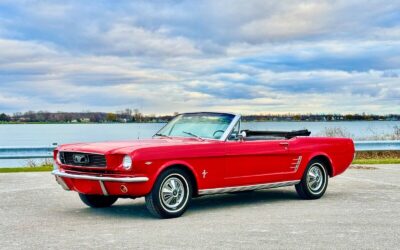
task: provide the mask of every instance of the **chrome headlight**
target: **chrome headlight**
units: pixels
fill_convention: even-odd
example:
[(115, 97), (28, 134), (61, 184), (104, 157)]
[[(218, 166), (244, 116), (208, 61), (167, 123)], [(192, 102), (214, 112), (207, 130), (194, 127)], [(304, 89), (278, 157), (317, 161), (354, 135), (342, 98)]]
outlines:
[(122, 165), (125, 170), (129, 170), (132, 166), (132, 160), (130, 156), (129, 155), (125, 155), (123, 159)]
[(56, 158), (53, 162), (53, 170), (58, 170), (59, 168), (59, 164), (61, 163), (60, 158), (60, 153), (58, 152), (57, 151)]
[(56, 163), (59, 163), (57, 164), (62, 163), (61, 160), (60, 156), (60, 152), (58, 151), (56, 155)]

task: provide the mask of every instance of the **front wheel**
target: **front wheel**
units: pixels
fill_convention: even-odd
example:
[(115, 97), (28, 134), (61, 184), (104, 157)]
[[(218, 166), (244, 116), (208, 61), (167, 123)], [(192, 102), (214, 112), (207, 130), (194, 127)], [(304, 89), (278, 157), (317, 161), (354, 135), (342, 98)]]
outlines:
[(311, 161), (308, 165), (303, 175), (301, 182), (295, 186), (297, 192), (300, 197), (304, 199), (318, 199), (323, 196), (326, 190), (328, 183), (328, 178), (327, 169), (324, 163), (320, 161)]
[(84, 203), (88, 206), (95, 208), (109, 207), (112, 205), (117, 201), (118, 197), (113, 196), (95, 195), (91, 195), (83, 194), (79, 193), (79, 196), (83, 203)]
[(160, 174), (155, 183), (151, 192), (145, 197), (146, 205), (148, 209), (154, 216), (162, 218), (173, 218), (181, 216), (187, 208), (190, 202), (192, 195), (192, 188), (191, 181), (188, 175), (185, 171), (175, 168), (171, 168)]

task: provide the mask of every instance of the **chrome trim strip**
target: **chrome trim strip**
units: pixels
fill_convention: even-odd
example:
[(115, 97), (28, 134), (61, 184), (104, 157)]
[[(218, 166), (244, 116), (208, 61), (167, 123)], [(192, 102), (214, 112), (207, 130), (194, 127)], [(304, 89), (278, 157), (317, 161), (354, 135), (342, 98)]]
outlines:
[(70, 191), (70, 188), (68, 186), (61, 177), (57, 176), (56, 175), (56, 180), (59, 185), (65, 190)]
[(300, 165), (302, 160), (302, 156), (298, 156), (300, 157), (293, 159), (291, 165), (293, 165), (289, 168), (292, 168), (296, 173)]
[(297, 172), (298, 169), (300, 165), (302, 160), (302, 156), (299, 156), (298, 160), (295, 166), (295, 171)]
[(120, 177), (122, 178), (115, 177), (97, 176), (85, 175), (75, 174), (71, 174), (59, 171), (60, 170), (55, 170), (51, 172), (53, 173), (52, 174), (56, 176), (69, 178), (74, 179), (96, 180), (99, 181), (119, 182), (135, 183), (140, 182), (146, 182), (150, 179), (147, 177)]
[(238, 121), (240, 121), (241, 115), (235, 115), (227, 129), (225, 131), (223, 135), (221, 136), (220, 141), (226, 141), (228, 137), (231, 133)]
[[(196, 137), (192, 137), (178, 136), (168, 136), (171, 138), (179, 138), (177, 139), (182, 138), (186, 139), (188, 138), (192, 138), (196, 139)], [(203, 138), (202, 136), (201, 140), (202, 138), (202, 141), (212, 140), (215, 141), (220, 141), (220, 139), (207, 138)]]
[(60, 165), (72, 168), (83, 169), (92, 169), (103, 170), (107, 168), (107, 166), (85, 166), (73, 165), (65, 164), (61, 163)]
[(103, 193), (103, 195), (108, 196), (108, 193), (106, 188), (103, 182), (103, 181), (100, 180), (99, 183)]
[(272, 183), (268, 183), (253, 185), (242, 186), (230, 187), (223, 188), (205, 189), (199, 190), (199, 195), (204, 195), (215, 194), (231, 192), (247, 191), (252, 190), (265, 189), (272, 188), (281, 187), (294, 185), (300, 183), (300, 180), (293, 180), (295, 181), (278, 182)]
[[(240, 121), (241, 115), (231, 113), (215, 112), (188, 112), (186, 113), (181, 113), (176, 116), (164, 125), (164, 126), (157, 131), (156, 134), (160, 132), (164, 127), (168, 125), (169, 122), (170, 122), (178, 116), (180, 115), (189, 114), (206, 113), (221, 114), (225, 114), (234, 115), (234, 117), (231, 122), (230, 124), (223, 134), (220, 139), (206, 138), (201, 138), (205, 140), (225, 141), (228, 137), (236, 124), (239, 119)], [(170, 136), (168, 137), (177, 138), (187, 138), (189, 137), (181, 136)], [(156, 136), (154, 135), (151, 137), (153, 138)]]
[(68, 151), (61, 150), (57, 152), (73, 153), (77, 153), (88, 154), (98, 155), (105, 156), (105, 154), (92, 152), (82, 151), (74, 151), (66, 150)]

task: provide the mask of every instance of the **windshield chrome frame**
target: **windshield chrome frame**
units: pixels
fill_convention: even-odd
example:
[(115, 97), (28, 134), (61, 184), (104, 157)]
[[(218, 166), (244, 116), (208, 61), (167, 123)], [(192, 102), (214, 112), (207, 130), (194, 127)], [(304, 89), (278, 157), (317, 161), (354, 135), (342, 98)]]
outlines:
[(230, 124), (227, 128), (224, 133), (219, 140), (222, 141), (226, 141), (231, 133), (232, 133), (232, 131), (238, 122), (240, 122), (241, 118), (241, 115), (237, 114), (236, 114), (234, 118), (232, 120)]
[[(192, 112), (188, 113), (183, 113), (179, 114), (172, 119), (171, 120), (171, 121), (176, 117), (180, 115), (198, 113), (210, 113), (225, 114), (229, 114), (234, 115), (234, 117), (229, 125), (223, 134), (220, 139), (207, 138), (203, 138), (201, 139), (207, 140), (222, 141), (226, 141), (229, 136), (237, 123), (238, 122), (240, 122), (241, 116), (242, 115), (237, 114), (227, 113), (209, 112)], [(171, 136), (169, 137), (176, 138), (189, 138), (191, 137), (177, 136)], [(160, 132), (169, 122), (167, 122), (163, 127), (156, 132), (156, 134)], [(155, 137), (155, 133), (152, 137), (153, 138)]]

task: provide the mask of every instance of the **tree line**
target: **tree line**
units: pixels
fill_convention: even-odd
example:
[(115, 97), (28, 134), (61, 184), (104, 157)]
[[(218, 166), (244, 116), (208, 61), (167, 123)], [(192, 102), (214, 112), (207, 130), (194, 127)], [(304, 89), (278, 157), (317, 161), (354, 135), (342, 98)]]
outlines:
[[(122, 123), (129, 122), (147, 123), (152, 122), (167, 122), (179, 113), (176, 112), (170, 115), (165, 115), (143, 114), (137, 109), (125, 109), (125, 110), (114, 112), (92, 112), (88, 111), (84, 112), (60, 112), (34, 111), (20, 112), (10, 115), (3, 113), (0, 114), (0, 122), (7, 123), (79, 123), (97, 123), (118, 122)], [(245, 121), (374, 121), (379, 120), (400, 121), (400, 114), (379, 115), (367, 114), (363, 113), (359, 114), (292, 114), (268, 114), (244, 115), (242, 119)]]

